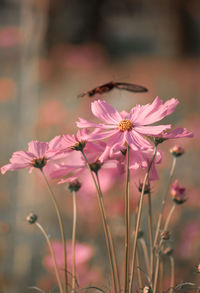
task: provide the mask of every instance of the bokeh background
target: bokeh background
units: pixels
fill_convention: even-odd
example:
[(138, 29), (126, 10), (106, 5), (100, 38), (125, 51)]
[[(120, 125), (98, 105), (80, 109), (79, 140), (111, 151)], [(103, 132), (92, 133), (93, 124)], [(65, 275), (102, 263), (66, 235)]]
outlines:
[[(183, 126), (194, 132), (195, 138), (178, 141), (186, 150), (186, 154), (178, 160), (176, 176), (186, 188), (188, 200), (184, 205), (178, 208), (171, 225), (172, 232), (172, 243), (176, 264), (176, 283), (183, 281), (199, 282), (199, 275), (194, 272), (194, 267), (200, 260), (200, 179), (199, 175), (200, 153), (200, 2), (196, 0), (181, 0), (171, 1), (125, 0), (121, 1), (107, 0), (0, 0), (0, 7), (0, 119), (1, 147), (0, 160), (1, 166), (6, 164), (14, 151), (27, 148), (27, 143), (32, 140), (47, 141), (60, 134), (77, 132), (75, 122), (79, 116), (91, 120), (90, 106), (91, 98), (76, 99), (78, 94), (111, 80), (131, 82), (146, 86), (150, 92), (143, 94), (136, 94), (114, 90), (103, 97), (119, 110), (132, 108), (136, 103), (150, 103), (157, 95), (164, 100), (174, 97), (180, 99), (180, 104), (174, 114), (164, 122), (173, 122), (175, 126)], [(30, 286), (37, 286), (48, 292), (56, 292), (51, 290), (56, 285), (52, 275), (44, 265), (44, 258), (47, 253), (45, 241), (35, 227), (27, 224), (25, 218), (29, 211), (35, 211), (52, 239), (59, 239), (59, 233), (56, 217), (45, 186), (36, 170), (30, 176), (26, 170), (10, 172), (0, 178), (1, 183), (0, 198), (0, 293), (31, 292)], [(77, 197), (79, 214), (77, 239), (81, 242), (91, 244), (93, 256), (82, 269), (85, 274), (82, 285), (94, 284), (104, 288), (109, 285), (109, 272), (104, 238), (95, 195), (84, 195), (80, 193)], [(115, 186), (105, 197), (107, 210), (116, 242), (118, 257), (123, 257), (123, 203), (121, 195), (125, 186), (121, 182), (119, 187)], [(160, 168), (160, 184), (156, 183), (153, 189), (154, 214), (155, 220), (158, 213), (159, 195), (164, 191), (171, 160), (168, 150), (175, 142), (167, 142), (160, 147), (167, 153)], [(59, 186), (53, 185), (63, 211), (67, 240), (71, 238), (72, 208), (72, 199), (65, 186)], [(138, 178), (132, 178), (134, 194), (138, 183)], [(168, 285), (168, 273), (166, 273), (166, 289)], [(115, 195), (120, 190), (121, 194)]]

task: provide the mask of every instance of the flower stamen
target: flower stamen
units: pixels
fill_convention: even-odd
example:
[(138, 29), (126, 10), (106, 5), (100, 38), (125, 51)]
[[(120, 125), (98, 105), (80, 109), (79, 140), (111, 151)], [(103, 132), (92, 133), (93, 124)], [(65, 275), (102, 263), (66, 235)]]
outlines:
[(118, 125), (119, 130), (124, 132), (125, 131), (129, 131), (133, 128), (133, 124), (131, 120), (125, 119), (123, 119), (123, 121), (122, 119)]

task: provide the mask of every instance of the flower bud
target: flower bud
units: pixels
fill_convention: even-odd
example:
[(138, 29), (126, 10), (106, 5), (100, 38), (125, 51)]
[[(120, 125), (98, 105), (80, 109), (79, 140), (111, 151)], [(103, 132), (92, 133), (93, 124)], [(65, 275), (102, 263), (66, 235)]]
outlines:
[[(145, 194), (149, 194), (151, 191), (150, 187), (150, 183), (149, 182), (145, 184), (144, 193)], [(139, 182), (138, 189), (138, 190), (141, 194), (143, 187), (143, 183), (141, 182)]]
[(174, 146), (174, 147), (170, 149), (170, 153), (173, 155), (171, 156), (178, 157), (184, 154), (184, 149), (180, 146), (176, 146), (178, 145)]
[(28, 223), (33, 224), (37, 221), (38, 217), (35, 213), (32, 212), (30, 213), (29, 214), (26, 218), (27, 222), (30, 222)]
[(143, 289), (143, 293), (152, 293), (151, 287), (149, 286), (145, 286)]
[(161, 239), (165, 240), (169, 240), (170, 238), (170, 232), (168, 231), (162, 231), (161, 234)]
[(100, 170), (102, 165), (104, 164), (102, 163), (98, 160), (95, 162), (90, 164), (90, 168), (93, 172), (97, 174), (99, 170)]
[(72, 181), (69, 183), (69, 184), (68, 188), (70, 192), (74, 192), (72, 191), (77, 192), (81, 187), (81, 183), (76, 179)]
[(185, 188), (182, 186), (178, 185), (178, 180), (175, 180), (175, 181), (172, 186), (171, 191), (172, 198), (175, 203), (177, 204), (181, 204), (185, 202), (186, 200), (185, 192)]
[(173, 253), (173, 248), (169, 247), (167, 247), (167, 248), (163, 250), (163, 254), (166, 255), (171, 256)]

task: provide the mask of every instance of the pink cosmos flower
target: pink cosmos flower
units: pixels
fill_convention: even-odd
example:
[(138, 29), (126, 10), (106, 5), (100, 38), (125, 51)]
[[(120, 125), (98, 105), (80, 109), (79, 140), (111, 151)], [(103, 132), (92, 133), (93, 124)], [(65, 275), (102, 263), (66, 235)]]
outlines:
[[(62, 159), (62, 162), (48, 165), (46, 171), (46, 173), (53, 179), (60, 179), (58, 183), (68, 183), (78, 179), (81, 184), (81, 194), (92, 194), (97, 193), (92, 179), (86, 163), (83, 157), (81, 152), (73, 150), (68, 153), (67, 151), (65, 158)], [(99, 142), (95, 144), (88, 141), (84, 149), (84, 152), (93, 171), (98, 171), (98, 174), (102, 189), (102, 191), (108, 190), (116, 181), (124, 170), (122, 168), (120, 163), (115, 159), (104, 161), (106, 162), (99, 161), (100, 156), (104, 150), (106, 145), (104, 142)]]
[(9, 170), (12, 171), (18, 170), (23, 168), (27, 168), (29, 169), (29, 173), (31, 173), (33, 168), (35, 167), (36, 168), (43, 169), (43, 167), (47, 165), (47, 163), (51, 160), (55, 160), (59, 158), (60, 158), (60, 154), (56, 154), (58, 153), (58, 148), (56, 152), (56, 148), (59, 143), (60, 137), (56, 137), (49, 142), (30, 141), (28, 145), (28, 151), (20, 151), (14, 152), (10, 160), (10, 164), (4, 165), (1, 169), (1, 173), (4, 174)]
[(117, 148), (119, 149), (127, 143), (133, 150), (138, 150), (152, 148), (151, 144), (142, 136), (156, 136), (160, 134), (164, 131), (172, 127), (168, 124), (169, 125), (148, 126), (148, 125), (156, 122), (171, 114), (176, 107), (178, 103), (177, 99), (173, 98), (164, 103), (157, 97), (152, 104), (148, 104), (143, 106), (137, 105), (131, 109), (130, 114), (125, 111), (120, 113), (111, 106), (105, 101), (98, 100), (93, 102), (91, 105), (92, 113), (104, 123), (99, 124), (90, 122), (81, 118), (78, 119), (77, 126), (81, 128), (93, 127), (100, 130), (100, 132), (92, 135), (93, 139), (100, 139), (111, 138), (108, 142), (107, 149), (112, 152), (112, 148)]

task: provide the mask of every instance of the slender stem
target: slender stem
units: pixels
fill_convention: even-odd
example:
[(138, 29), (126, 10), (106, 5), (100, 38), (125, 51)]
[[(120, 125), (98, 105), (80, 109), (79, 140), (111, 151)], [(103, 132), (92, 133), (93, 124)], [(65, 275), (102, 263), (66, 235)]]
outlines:
[(173, 293), (174, 292), (175, 280), (175, 264), (174, 257), (172, 256), (170, 256), (171, 273), (170, 289), (170, 293)]
[(160, 273), (159, 282), (159, 292), (163, 292), (163, 279), (164, 267), (162, 258), (160, 262), (159, 275)]
[(124, 293), (128, 292), (129, 288), (129, 279), (130, 259), (130, 178), (129, 165), (130, 149), (129, 145), (127, 145), (126, 160), (126, 178), (125, 197), (125, 285), (124, 283), (125, 287)]
[(152, 211), (151, 196), (151, 192), (149, 192), (148, 195), (148, 216), (149, 228), (149, 232), (150, 248), (150, 260), (151, 266), (150, 270), (151, 286), (152, 286), (153, 273), (155, 272), (153, 272), (154, 266), (154, 256), (153, 241), (153, 237), (152, 220)]
[[(158, 246), (159, 252), (158, 250), (157, 260), (156, 267), (156, 271), (154, 279), (154, 291), (156, 292), (157, 285), (158, 279), (158, 274), (160, 259), (160, 252), (163, 241), (161, 238), (159, 245)], [(166, 221), (164, 227), (164, 231), (167, 231), (169, 224), (171, 218), (176, 207), (176, 204), (174, 204), (171, 209), (169, 213)]]
[(117, 293), (116, 281), (115, 276), (114, 268), (113, 259), (110, 242), (109, 237), (108, 226), (105, 213), (104, 214), (104, 209), (102, 203), (102, 195), (99, 189), (93, 173), (90, 167), (89, 163), (85, 154), (83, 150), (81, 152), (83, 156), (90, 173), (93, 181), (94, 182), (97, 193), (98, 201), (101, 214), (103, 223), (104, 230), (106, 243), (107, 245), (108, 254), (111, 268), (111, 272), (113, 281), (114, 292)]
[(63, 223), (60, 210), (58, 205), (54, 194), (44, 173), (42, 169), (41, 168), (41, 172), (49, 190), (51, 198), (55, 208), (59, 224), (61, 235), (63, 247), (64, 253), (64, 274), (65, 278), (64, 283), (64, 292), (67, 293), (68, 293), (68, 284), (67, 267), (67, 256), (66, 243), (65, 236), (64, 232)]
[(176, 157), (174, 157), (172, 163), (172, 165), (169, 176), (168, 181), (167, 187), (163, 196), (162, 202), (161, 209), (158, 220), (156, 230), (154, 242), (154, 248), (156, 247), (158, 240), (160, 230), (162, 222), (163, 214), (164, 209), (166, 201), (170, 186), (171, 186), (172, 179), (173, 177), (176, 164)]
[(72, 192), (73, 200), (73, 223), (72, 240), (72, 292), (75, 292), (76, 278), (76, 264), (75, 255), (76, 237), (76, 228), (77, 216), (76, 199), (76, 192), (74, 191)]
[(159, 272), (160, 258), (160, 252), (158, 252), (156, 265), (155, 270), (154, 281), (153, 288), (153, 292), (155, 293), (157, 289), (157, 283)]
[(140, 238), (138, 239), (141, 245), (143, 251), (145, 263), (147, 271), (147, 275), (150, 276), (150, 268), (149, 257), (147, 248), (146, 243), (144, 239), (145, 238)]
[(141, 268), (140, 263), (139, 252), (137, 248), (136, 257), (136, 261), (137, 269), (138, 279), (139, 287), (142, 291), (143, 286), (141, 274)]
[(174, 203), (169, 213), (164, 226), (164, 231), (167, 231), (169, 224), (171, 218), (176, 207), (176, 204)]
[[(114, 265), (115, 271), (115, 275), (118, 291), (119, 293), (120, 291), (120, 287), (121, 289), (120, 282), (118, 267), (117, 260), (115, 249), (113, 242), (112, 237), (108, 223), (107, 224), (108, 233), (111, 247), (112, 254)], [(102, 192), (99, 179), (98, 172), (96, 175), (98, 187), (101, 194), (102, 194)], [(105, 210), (103, 198), (103, 196), (101, 196), (102, 205), (104, 214), (106, 215)]]
[(50, 252), (53, 262), (56, 276), (57, 282), (59, 287), (60, 293), (63, 293), (63, 290), (61, 282), (59, 273), (58, 268), (56, 262), (56, 260), (54, 252), (50, 241), (48, 236), (46, 232), (39, 222), (35, 222), (35, 224), (40, 230), (44, 236), (47, 242)]
[(150, 170), (157, 152), (157, 144), (154, 149), (153, 155), (146, 173), (145, 176), (143, 183), (142, 191), (140, 196), (140, 200), (139, 204), (138, 213), (136, 225), (136, 229), (134, 241), (133, 247), (133, 251), (131, 265), (130, 281), (129, 292), (130, 293), (132, 292), (133, 281), (134, 273), (135, 259), (137, 246), (137, 242), (139, 229), (141, 217), (143, 202), (145, 187), (147, 180), (148, 182), (149, 174)]

